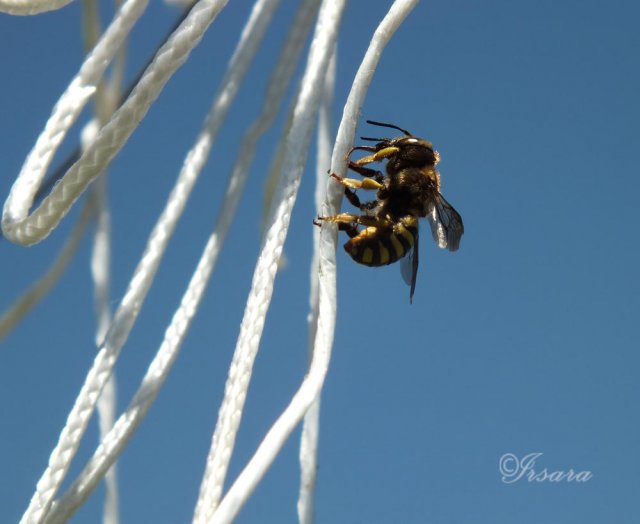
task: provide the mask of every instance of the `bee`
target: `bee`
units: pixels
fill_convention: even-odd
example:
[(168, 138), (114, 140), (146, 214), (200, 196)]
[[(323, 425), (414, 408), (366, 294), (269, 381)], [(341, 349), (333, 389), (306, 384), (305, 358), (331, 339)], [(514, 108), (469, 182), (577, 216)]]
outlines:
[[(401, 274), (410, 287), (410, 303), (415, 291), (419, 258), (419, 218), (428, 219), (434, 240), (440, 248), (456, 251), (459, 247), (464, 228), (461, 216), (445, 199), (441, 193), (440, 175), (436, 168), (440, 157), (429, 141), (416, 137), (409, 132), (395, 125), (368, 120), (369, 124), (401, 131), (405, 135), (394, 138), (382, 138), (360, 137), (364, 140), (376, 142), (373, 146), (363, 145), (353, 147), (347, 156), (348, 168), (362, 176), (362, 180), (339, 177), (335, 172), (329, 175), (345, 187), (345, 196), (352, 205), (360, 210), (363, 214), (343, 213), (331, 216), (318, 216), (314, 223), (319, 226), (324, 222), (337, 223), (340, 230), (345, 231), (350, 238), (344, 245), (345, 251), (358, 263), (374, 267), (388, 265), (401, 259)], [(375, 200), (362, 202), (356, 193), (357, 189), (377, 191)], [(385, 174), (367, 165), (387, 160)], [(354, 161), (350, 158), (355, 151), (365, 151), (371, 154)]]

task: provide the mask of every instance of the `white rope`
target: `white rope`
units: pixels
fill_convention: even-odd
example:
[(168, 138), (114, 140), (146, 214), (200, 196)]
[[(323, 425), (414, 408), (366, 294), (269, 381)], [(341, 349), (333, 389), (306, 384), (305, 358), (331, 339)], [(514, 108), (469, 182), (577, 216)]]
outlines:
[(309, 55), (286, 144), (287, 155), (284, 159), (282, 171), (283, 177), (275, 193), (274, 208), (267, 223), (269, 224), (258, 259), (227, 382), (201, 488), (194, 522), (230, 522), (246, 499), (250, 496), (255, 484), (232, 488), (216, 509), (221, 495), (230, 457), (232, 453), (250, 378), (273, 289), (273, 285), (293, 206), (297, 193), (323, 86), (322, 78), (325, 74), (337, 35), (337, 31), (345, 2), (325, 0), (321, 6)]
[[(319, 237), (317, 329), (310, 371), (292, 401), (265, 437), (258, 450), (218, 506), (252, 370), (271, 297), (278, 261), (281, 255), (323, 86), (323, 79), (343, 8), (344, 0), (324, 0), (284, 150), (282, 172), (253, 281), (231, 367), (194, 518), (196, 522), (231, 522), (310, 405), (319, 406), (319, 395), (329, 362), (335, 323), (335, 261), (336, 227), (323, 227)], [(210, 277), (226, 232), (217, 229), (235, 213), (235, 204), (225, 206), (162, 343), (130, 405), (103, 440), (89, 463), (64, 495), (52, 507), (52, 501), (66, 475), (93, 410), (141, 308), (166, 247), (237, 88), (243, 75), (232, 78), (230, 66), (221, 91), (205, 121), (204, 129), (190, 151), (165, 208), (151, 234), (144, 253), (63, 430), (22, 522), (64, 522), (86, 499), (115, 460), (146, 413), (169, 372)], [(136, 126), (166, 82), (199, 40), (203, 32), (226, 2), (201, 0), (159, 52), (130, 96), (82, 156), (31, 216), (26, 216), (48, 166), (66, 131), (95, 89), (105, 67), (88, 66), (80, 82), (77, 77), (61, 99), (7, 199), (3, 217), (4, 234), (14, 241), (29, 244), (41, 240), (54, 228), (91, 181), (103, 171)], [(398, 0), (379, 28), (359, 72), (343, 116), (331, 166), (344, 172), (344, 156), (352, 142), (360, 107), (383, 46), (417, 0)], [(315, 480), (317, 440), (317, 415), (310, 415), (310, 432), (301, 452), (304, 478)], [(244, 139), (254, 152), (257, 138), (272, 121), (276, 110), (268, 105)], [(331, 183), (322, 214), (336, 212), (343, 187)], [(301, 486), (301, 513), (310, 523), (313, 517), (313, 488), (303, 495)], [(231, 176), (228, 192), (239, 195), (245, 180)], [(295, 65), (284, 63), (282, 76), (274, 75), (267, 100), (277, 78), (290, 77)], [(118, 15), (134, 4), (143, 11), (146, 2), (128, 1)], [(235, 165), (246, 179), (249, 161)], [(108, 273), (95, 275), (96, 283), (108, 281)], [(310, 14), (318, 0), (304, 0)], [(278, 0), (260, 0), (258, 4), (275, 6)], [(302, 46), (286, 46), (285, 51), (299, 52)], [(387, 21), (395, 9), (397, 22)], [(314, 299), (310, 322), (314, 326)], [(100, 239), (95, 246), (107, 247)], [(379, 36), (384, 26), (388, 35)], [(56, 113), (61, 105), (67, 112)], [(364, 91), (354, 95), (365, 84)]]
[[(276, 68), (280, 68), (280, 62), (288, 69), (286, 77), (290, 78), (301, 53), (313, 19), (317, 13), (321, 0), (304, 0), (291, 26), (291, 43), (285, 46), (278, 64)], [(269, 173), (264, 184), (264, 191), (262, 217), (263, 237), (267, 218), (270, 211), (275, 189), (282, 172), (282, 162), (285, 154), (286, 136), (291, 124), (293, 106), (288, 111), (287, 118), (281, 138), (277, 143), (277, 149), (270, 166)], [(269, 90), (284, 90), (284, 86), (274, 83)], [(275, 109), (273, 109), (271, 118), (275, 117)], [(297, 32), (298, 36), (294, 41), (294, 32)], [(281, 261), (285, 258), (283, 253)], [(304, 32), (299, 29), (305, 28)]]
[[(312, 524), (314, 519), (315, 493), (319, 431), (320, 397), (319, 395), (309, 408), (304, 417), (299, 454), (300, 466), (300, 485), (297, 507), (299, 523), (304, 524)], [(326, 197), (327, 179), (327, 170), (331, 162), (331, 154), (334, 142), (332, 131), (333, 127), (331, 117), (335, 79), (337, 52), (335, 48), (325, 80), (323, 96), (319, 112), (316, 163), (316, 181), (314, 198), (316, 213), (320, 213), (321, 206)], [(318, 250), (314, 248), (310, 269), (310, 298), (309, 303), (310, 311), (308, 316), (309, 330), (309, 353), (311, 362), (313, 355), (313, 347), (317, 331), (319, 281), (318, 276), (319, 255)], [(313, 231), (313, 245), (317, 246), (319, 241), (320, 229), (314, 226)]]
[[(181, 344), (198, 307), (211, 275), (220, 245), (215, 231), (211, 236), (185, 293), (165, 333), (164, 340), (149, 367), (138, 390), (124, 413), (120, 416), (112, 429), (104, 438), (91, 459), (66, 492), (54, 505), (47, 523), (65, 522), (87, 498), (123, 449), (150, 408), (166, 378), (179, 352)], [(253, 59), (278, 4), (278, 0), (261, 0), (255, 4), (223, 79), (221, 85), (194, 145), (186, 157), (179, 178), (178, 186), (183, 179), (188, 182), (190, 189), (203, 168), (211, 147), (248, 68)], [(185, 202), (178, 202), (173, 196), (168, 199), (167, 208), (180, 204), (180, 211)]]
[(72, 2), (74, 0), (0, 0), (0, 12), (2, 12), (14, 15), (32, 15), (54, 10), (59, 9)]
[[(273, 122), (290, 82), (313, 20), (318, 10), (320, 0), (303, 0), (297, 12), (288, 34), (268, 85), (267, 92), (260, 115), (248, 130), (239, 148), (239, 152), (227, 188), (220, 213), (213, 236), (216, 243), (213, 253), (215, 263), (234, 215), (248, 175), (250, 165), (255, 155), (256, 146), (259, 138)], [(194, 521), (199, 520), (205, 498), (202, 492), (203, 482), (194, 514)]]
[[(111, 267), (110, 263), (111, 251), (111, 224), (107, 190), (107, 175), (105, 171), (95, 182), (90, 190), (89, 198), (95, 207), (96, 220), (90, 263), (94, 294), (94, 304), (96, 319), (96, 331), (95, 342), (98, 349), (105, 337), (111, 321), (110, 297)], [(120, 96), (126, 52), (125, 44), (117, 54), (110, 82), (103, 81), (97, 86), (95, 102), (96, 119), (83, 130), (82, 139), (83, 151), (97, 136), (101, 123), (106, 122), (113, 114)], [(116, 414), (117, 388), (115, 372), (113, 372), (103, 389), (97, 402), (99, 437), (101, 441), (113, 426)], [(103, 524), (119, 524), (119, 502), (117, 472), (115, 464), (105, 473), (105, 489), (103, 515)], [(101, 31), (97, 0), (85, 0), (82, 5), (82, 18), (85, 49), (89, 52), (97, 43), (101, 35)]]
[[(97, 179), (90, 192), (90, 200), (95, 209), (96, 221), (90, 264), (94, 291), (94, 303), (96, 319), (96, 348), (103, 341), (111, 322), (111, 316), (109, 294), (111, 276), (110, 271), (110, 253), (111, 249), (110, 216), (107, 199), (107, 178), (105, 173)], [(98, 420), (101, 440), (109, 431), (113, 425), (115, 417), (117, 388), (114, 372), (105, 385), (97, 402)], [(105, 480), (104, 524), (118, 524), (119, 520), (118, 512), (118, 486), (115, 465), (106, 473)], [(95, 128), (94, 137), (97, 132), (98, 126), (94, 119)]]
[[(101, 170), (94, 170), (83, 175), (78, 173), (78, 165), (83, 166), (87, 163), (87, 151), (54, 188), (51, 193), (29, 217), (28, 212), (54, 154), (71, 126), (76, 120), (83, 107), (95, 91), (96, 87), (106, 68), (131, 29), (146, 7), (148, 0), (128, 0), (117, 13), (109, 27), (93, 50), (86, 58), (78, 73), (56, 104), (44, 129), (26, 160), (12, 188), (3, 210), (2, 225), (4, 236), (13, 242), (24, 245), (29, 245), (37, 242), (48, 235), (86, 186)], [(96, 143), (102, 144), (103, 140), (98, 139)]]
[[(177, 181), (167, 205), (152, 232), (146, 249), (117, 311), (108, 333), (72, 409), (56, 446), (49, 459), (49, 465), (38, 483), (36, 491), (22, 519), (24, 523), (41, 522), (45, 517), (74, 456), (100, 393), (111, 373), (123, 344), (126, 340), (157, 270), (158, 266), (196, 177), (194, 173), (189, 172)], [(156, 80), (163, 84), (177, 67), (186, 59), (187, 51), (199, 41), (203, 32), (226, 2), (201, 0), (163, 46), (130, 97), (110, 122), (119, 122), (118, 113), (130, 116), (137, 114), (141, 119), (145, 111), (140, 114), (133, 105), (139, 103), (147, 107), (152, 101), (147, 95), (151, 93), (157, 94)], [(127, 137), (112, 136), (115, 125), (106, 132), (117, 143)], [(104, 137), (109, 124), (108, 123), (97, 138)], [(52, 196), (63, 183), (59, 183), (52, 192)], [(196, 152), (194, 162), (198, 162), (198, 156), (200, 152)], [(103, 157), (95, 160), (99, 163), (105, 161)], [(172, 44), (176, 46), (175, 53), (171, 50)], [(151, 72), (158, 70), (158, 78)], [(123, 127), (131, 130), (129, 124)], [(39, 209), (45, 206), (44, 201)]]
[[(167, 81), (186, 60), (191, 50), (198, 44), (207, 28), (228, 0), (200, 0), (161, 48), (127, 99), (102, 129), (97, 139), (54, 187), (48, 197), (27, 217), (27, 212), (53, 154), (82, 107), (95, 90), (95, 84), (118, 48), (104, 45), (105, 40), (121, 42), (131, 28), (114, 27), (114, 21), (96, 47), (102, 60), (97, 60), (95, 49), (83, 66), (80, 73), (60, 100), (54, 112), (12, 189), (5, 205), (3, 216), (3, 230), (6, 237), (19, 244), (29, 245), (44, 239), (57, 225), (90, 182), (103, 171), (137, 126), (160, 93)], [(120, 13), (134, 9), (134, 3), (147, 4), (130, 0), (121, 8)], [(138, 17), (127, 16), (126, 21), (131, 22)]]
[[(75, 227), (72, 233), (52, 265), (45, 275), (32, 284), (28, 290), (0, 317), (0, 340), (17, 325), (20, 321), (54, 285), (63, 273), (76, 250), (89, 217), (88, 208), (81, 215), (81, 219)], [(85, 42), (85, 47), (89, 49), (93, 48), (99, 35), (92, 34), (96, 29), (96, 24), (89, 23), (86, 19), (98, 14), (90, 13), (83, 16), (83, 21), (87, 38), (91, 42)], [(102, 96), (97, 105), (104, 107), (111, 106), (106, 101), (107, 96)], [(98, 125), (95, 121), (88, 123), (83, 132)], [(94, 2), (88, 2), (84, 4), (93, 7)], [(87, 206), (92, 206), (95, 204), (88, 201)], [(84, 14), (91, 9), (83, 9)], [(117, 72), (123, 67), (115, 67)], [(43, 173), (47, 171), (45, 166)], [(109, 101), (114, 99), (110, 96)], [(96, 131), (91, 131), (94, 135)]]
[(76, 252), (93, 212), (92, 204), (88, 202), (83, 206), (80, 216), (68, 238), (51, 265), (44, 274), (30, 285), (28, 289), (7, 308), (0, 316), (0, 341), (8, 335), (51, 289), (65, 271)]
[[(337, 234), (336, 227), (323, 228), (320, 236), (319, 293), (319, 306), (318, 325), (311, 365), (308, 373), (290, 403), (270, 429), (250, 461), (230, 488), (210, 522), (215, 523), (230, 523), (271, 464), (289, 436), (310, 406), (318, 397), (328, 368), (333, 340), (336, 314), (335, 261)], [(384, 48), (399, 25), (417, 4), (417, 0), (396, 0), (376, 31), (355, 79), (344, 110), (333, 153), (332, 164), (338, 173), (346, 173), (345, 156), (353, 140), (356, 125), (365, 95)], [(329, 184), (323, 213), (336, 213), (344, 190), (339, 184)]]
[(294, 19), (282, 50), (270, 79), (262, 109), (260, 114), (247, 131), (238, 149), (238, 154), (227, 185), (213, 235), (215, 244), (212, 251), (213, 263), (214, 268), (224, 243), (246, 183), (250, 166), (255, 156), (256, 146), (259, 139), (272, 124), (291, 80), (311, 24), (318, 7), (320, 0), (303, 0)]

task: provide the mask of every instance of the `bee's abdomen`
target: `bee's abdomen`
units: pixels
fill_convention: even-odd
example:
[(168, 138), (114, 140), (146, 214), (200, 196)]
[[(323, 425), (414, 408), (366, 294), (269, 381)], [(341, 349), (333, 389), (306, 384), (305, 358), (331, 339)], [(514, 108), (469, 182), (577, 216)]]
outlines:
[(417, 233), (417, 221), (411, 217), (394, 224), (393, 228), (383, 228), (372, 226), (364, 228), (359, 234), (348, 241), (344, 246), (345, 251), (358, 263), (369, 266), (381, 266), (393, 263), (406, 255), (409, 250), (413, 247)]

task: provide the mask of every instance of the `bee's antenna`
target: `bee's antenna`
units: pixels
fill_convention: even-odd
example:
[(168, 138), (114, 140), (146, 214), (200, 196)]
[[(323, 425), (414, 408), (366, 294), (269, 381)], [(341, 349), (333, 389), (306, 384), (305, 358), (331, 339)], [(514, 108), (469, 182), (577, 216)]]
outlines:
[(391, 139), (387, 138), (380, 138), (364, 137), (360, 137), (361, 140), (371, 141), (380, 142), (388, 141)]
[(397, 126), (392, 124), (385, 123), (369, 120), (366, 121), (366, 122), (373, 125), (390, 128), (398, 130), (402, 132), (407, 136), (412, 137), (413, 135), (409, 132), (408, 131)]

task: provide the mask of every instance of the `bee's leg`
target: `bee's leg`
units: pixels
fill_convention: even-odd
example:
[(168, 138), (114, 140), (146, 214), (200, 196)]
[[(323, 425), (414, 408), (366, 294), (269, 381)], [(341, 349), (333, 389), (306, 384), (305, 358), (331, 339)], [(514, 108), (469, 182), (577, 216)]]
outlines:
[(341, 231), (345, 231), (350, 238), (354, 238), (354, 237), (358, 236), (359, 232), (356, 225), (352, 224), (344, 223), (339, 223), (337, 228)]
[(352, 205), (364, 211), (370, 210), (376, 207), (378, 203), (376, 200), (364, 203), (362, 203), (357, 195), (351, 188), (359, 189), (376, 190), (383, 188), (383, 185), (371, 178), (364, 178), (362, 181), (348, 178), (343, 178), (334, 173), (331, 173), (331, 177), (335, 179), (340, 183), (346, 187), (344, 191), (346, 197)]
[[(397, 147), (393, 146), (383, 148), (378, 150), (374, 147), (368, 146), (353, 147), (348, 156), (349, 165), (352, 169), (356, 166), (361, 167), (371, 163), (378, 162), (396, 154), (401, 150)], [(359, 150), (372, 151), (373, 154), (361, 158), (355, 161), (351, 161), (350, 157), (354, 150)]]
[(345, 195), (348, 201), (354, 206), (360, 208), (361, 204), (360, 200), (356, 193), (354, 191), (347, 187), (345, 187), (344, 192)]
[(313, 224), (321, 228), (322, 221), (334, 222), (338, 224), (338, 229), (341, 231), (345, 231), (350, 238), (356, 237), (359, 233), (355, 220), (350, 219), (357, 219), (357, 215), (345, 214), (324, 217), (318, 216), (316, 220), (313, 220)]
[[(350, 166), (359, 166), (361, 167), (365, 165), (383, 160), (396, 154), (400, 151), (400, 148), (393, 146), (383, 147), (379, 149), (374, 146), (355, 146), (348, 152), (347, 159)], [(365, 156), (355, 161), (351, 160), (351, 156), (355, 150), (361, 150), (371, 152), (374, 154)]]
[(372, 179), (376, 181), (380, 184), (382, 184), (384, 177), (383, 173), (377, 170), (365, 167), (356, 163), (357, 162), (350, 161), (348, 166), (351, 170), (356, 172), (362, 176), (366, 178)]
[(353, 152), (357, 150), (361, 150), (375, 153), (378, 149), (374, 146), (354, 146), (349, 152), (346, 159), (350, 159), (350, 157), (353, 153)]
[(378, 190), (384, 187), (383, 186), (382, 183), (374, 179), (366, 176), (363, 180), (359, 180), (341, 177), (334, 173), (332, 173), (329, 175), (347, 188), (357, 189), (374, 190)]
[[(351, 155), (355, 152), (353, 151), (360, 150), (370, 152), (375, 154), (377, 150), (375, 146), (353, 146), (348, 153), (345, 158), (349, 164), (353, 163), (352, 159), (351, 161)], [(371, 156), (373, 155), (368, 155)]]
[(340, 224), (351, 224), (355, 226), (358, 222), (359, 216), (354, 214), (348, 213), (340, 213), (340, 214), (329, 216), (318, 216), (314, 223), (324, 221), (332, 222)]
[(369, 211), (375, 208), (379, 203), (377, 200), (370, 201), (368, 202), (362, 203), (357, 195), (354, 191), (347, 187), (345, 187), (345, 195), (351, 204), (356, 207), (363, 211)]
[(362, 225), (367, 227), (372, 226), (377, 227), (388, 228), (393, 226), (393, 224), (390, 220), (373, 216), (363, 215), (357, 215), (350, 213), (340, 213), (340, 214), (329, 216), (318, 216), (316, 221), (326, 221), (341, 224)]

